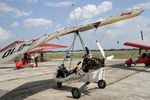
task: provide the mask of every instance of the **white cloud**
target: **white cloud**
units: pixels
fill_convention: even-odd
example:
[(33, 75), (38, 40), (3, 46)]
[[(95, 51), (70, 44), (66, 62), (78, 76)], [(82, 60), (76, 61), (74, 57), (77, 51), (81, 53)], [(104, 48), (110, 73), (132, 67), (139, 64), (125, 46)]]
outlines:
[(34, 27), (43, 28), (47, 28), (51, 26), (52, 25), (52, 21), (51, 20), (47, 20), (43, 18), (28, 18), (30, 19), (27, 19), (24, 21), (24, 25), (27, 27), (31, 28)]
[(150, 9), (150, 1), (142, 3), (141, 3), (133, 7), (134, 9), (137, 8)]
[(144, 44), (148, 44), (149, 46), (150, 42), (150, 41), (148, 37), (150, 37), (150, 33), (149, 35), (150, 29), (150, 18), (146, 18), (142, 16), (140, 16), (130, 19), (115, 23), (105, 27), (101, 27), (100, 33), (105, 33), (105, 34), (107, 37), (108, 38), (112, 40), (117, 40), (115, 41), (119, 40), (125, 42), (130, 41), (128, 42), (141, 43), (140, 31), (143, 30), (144, 38), (143, 44), (144, 42)]
[(8, 5), (5, 3), (0, 2), (0, 13), (11, 14), (12, 14), (13, 17), (17, 17), (28, 16), (32, 13), (30, 12), (28, 12), (20, 10), (14, 7), (12, 7)]
[[(103, 2), (99, 4), (101, 5), (98, 6), (89, 4), (81, 8), (79, 7), (74, 10), (77, 18), (90, 18), (99, 14), (101, 14), (108, 11), (112, 9), (112, 2), (106, 1)], [(70, 19), (74, 19), (75, 18), (74, 13), (73, 11), (72, 11), (69, 16), (70, 16)]]
[(108, 11), (112, 9), (112, 2), (106, 1), (105, 1), (101, 3), (98, 7), (100, 13), (102, 13)]
[(82, 9), (83, 13), (83, 17), (86, 18), (90, 18), (99, 14), (99, 10), (97, 9), (96, 5), (86, 5), (88, 6), (84, 6)]
[(71, 1), (64, 1), (62, 2), (47, 2), (46, 5), (52, 7), (59, 7), (66, 6), (70, 6), (75, 3)]
[[(74, 9), (74, 12), (71, 12), (69, 16), (71, 18), (69, 19), (74, 19), (76, 14), (77, 19), (78, 17), (79, 19), (82, 15), (82, 10), (79, 6), (78, 8)], [(75, 11), (75, 16), (74, 14)]]
[(3, 41), (8, 39), (14, 37), (14, 36), (11, 32), (6, 30), (1, 27), (0, 28), (0, 41)]
[(15, 23), (12, 23), (11, 27), (18, 27), (19, 25), (19, 23), (17, 22), (13, 22)]

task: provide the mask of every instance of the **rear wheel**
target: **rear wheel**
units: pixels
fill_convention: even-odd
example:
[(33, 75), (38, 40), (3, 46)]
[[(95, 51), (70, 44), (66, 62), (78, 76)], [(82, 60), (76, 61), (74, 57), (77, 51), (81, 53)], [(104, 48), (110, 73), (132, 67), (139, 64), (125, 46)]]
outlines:
[(131, 67), (131, 64), (127, 64), (127, 67)]
[(71, 92), (72, 92), (72, 96), (77, 99), (81, 97), (81, 93), (79, 89), (77, 88), (73, 88)]
[(62, 82), (57, 82), (57, 87), (60, 88), (62, 87)]
[(147, 67), (150, 67), (150, 63), (145, 63), (146, 68)]
[(98, 84), (98, 87), (104, 89), (106, 87), (106, 83), (105, 80), (99, 80), (97, 84)]

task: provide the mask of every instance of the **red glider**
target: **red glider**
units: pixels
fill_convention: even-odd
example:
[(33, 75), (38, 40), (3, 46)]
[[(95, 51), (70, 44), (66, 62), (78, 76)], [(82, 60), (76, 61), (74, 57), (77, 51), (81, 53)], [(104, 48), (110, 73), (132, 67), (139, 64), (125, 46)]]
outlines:
[[(131, 57), (126, 61), (125, 62), (125, 63), (127, 66), (131, 66), (131, 64), (135, 64), (136, 65), (137, 64), (144, 63), (146, 67), (150, 67), (150, 53), (148, 53), (148, 50), (150, 50), (150, 46), (149, 46), (138, 44), (126, 42), (123, 44), (126, 46), (136, 47), (139, 48), (139, 56), (137, 60), (133, 60)], [(141, 54), (141, 50), (144, 49), (147, 51)]]
[[(43, 43), (45, 44), (40, 45), (36, 48), (33, 50), (27, 51), (26, 54), (29, 54), (34, 52), (48, 49), (52, 49), (63, 48), (67, 48), (67, 46), (55, 44), (47, 43)], [(9, 48), (21, 43), (26, 42), (27, 41), (18, 40), (12, 43), (0, 50), (0, 52), (1, 52)], [(17, 70), (18, 69), (28, 64), (28, 61), (25, 61), (23, 58), (22, 61), (15, 61), (16, 65)], [(31, 64), (30, 66), (32, 67), (35, 65)], [(30, 55), (29, 58), (32, 58), (32, 55)]]

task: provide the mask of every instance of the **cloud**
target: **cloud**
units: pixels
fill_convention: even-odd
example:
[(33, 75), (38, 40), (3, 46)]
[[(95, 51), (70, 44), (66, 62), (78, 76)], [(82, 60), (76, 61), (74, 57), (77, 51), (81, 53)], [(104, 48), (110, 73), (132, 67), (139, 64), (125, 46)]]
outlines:
[(43, 18), (29, 18), (24, 21), (24, 26), (31, 28), (35, 27), (42, 28), (47, 28), (51, 26), (52, 25), (52, 21), (51, 20), (47, 20)]
[(1, 27), (0, 28), (0, 41), (3, 41), (8, 39), (14, 37), (14, 36), (11, 32), (6, 30)]
[(28, 12), (20, 10), (16, 8), (10, 6), (5, 3), (0, 2), (0, 13), (10, 14), (14, 17), (17, 17), (28, 16), (32, 13), (30, 12)]
[[(89, 4), (81, 8), (79, 7), (74, 10), (77, 18), (90, 18), (94, 16), (96, 16), (103, 13), (108, 11), (112, 9), (112, 2), (106, 1), (103, 2), (99, 4), (101, 5), (98, 6)], [(69, 19), (74, 19), (75, 18), (74, 13), (73, 11), (72, 11), (69, 16), (71, 18)]]
[(11, 27), (18, 27), (19, 25), (19, 23), (17, 22), (13, 22), (15, 23), (12, 23)]
[(71, 1), (64, 1), (62, 2), (47, 2), (45, 5), (52, 7), (57, 7), (70, 6), (75, 3)]
[(149, 35), (150, 29), (150, 18), (148, 18), (141, 16), (140, 16), (130, 19), (115, 23), (105, 27), (101, 27), (101, 29), (99, 33), (105, 33), (107, 39), (112, 40), (117, 40), (115, 41), (119, 40), (123, 42), (127, 42), (128, 40), (128, 42), (141, 43), (140, 31), (143, 30), (144, 38), (143, 44), (144, 42), (144, 44), (148, 44), (149, 46), (150, 41), (148, 37), (150, 37), (150, 33)]
[(133, 7), (134, 9), (137, 8), (150, 9), (150, 1), (142, 3), (141, 3), (137, 5), (136, 5)]

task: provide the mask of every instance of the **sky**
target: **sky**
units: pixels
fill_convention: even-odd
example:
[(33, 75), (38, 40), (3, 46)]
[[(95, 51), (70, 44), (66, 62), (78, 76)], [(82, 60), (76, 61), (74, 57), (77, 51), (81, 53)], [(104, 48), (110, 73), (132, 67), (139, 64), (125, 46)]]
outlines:
[[(42, 36), (44, 34), (55, 32), (58, 29), (66, 27), (75, 26), (88, 23), (102, 19), (122, 12), (131, 9), (139, 8), (143, 8), (144, 12), (139, 16), (129, 19), (101, 27), (96, 30), (92, 30), (81, 33), (81, 35), (87, 46), (91, 49), (98, 49), (97, 44), (96, 46), (95, 40), (99, 40), (104, 49), (113, 49), (128, 48), (124, 46), (123, 47), (123, 43), (128, 41), (129, 42), (139, 43), (149, 45), (150, 43), (149, 36), (150, 38), (150, 0), (0, 0), (0, 49), (7, 45), (17, 40), (28, 40)], [(73, 39), (73, 34), (67, 35), (48, 42), (58, 44), (70, 46)], [(81, 49), (81, 46), (78, 39), (75, 44), (76, 49)], [(143, 42), (141, 39), (140, 34), (141, 29), (143, 32), (144, 38)], [(116, 43), (119, 41), (119, 44)]]

